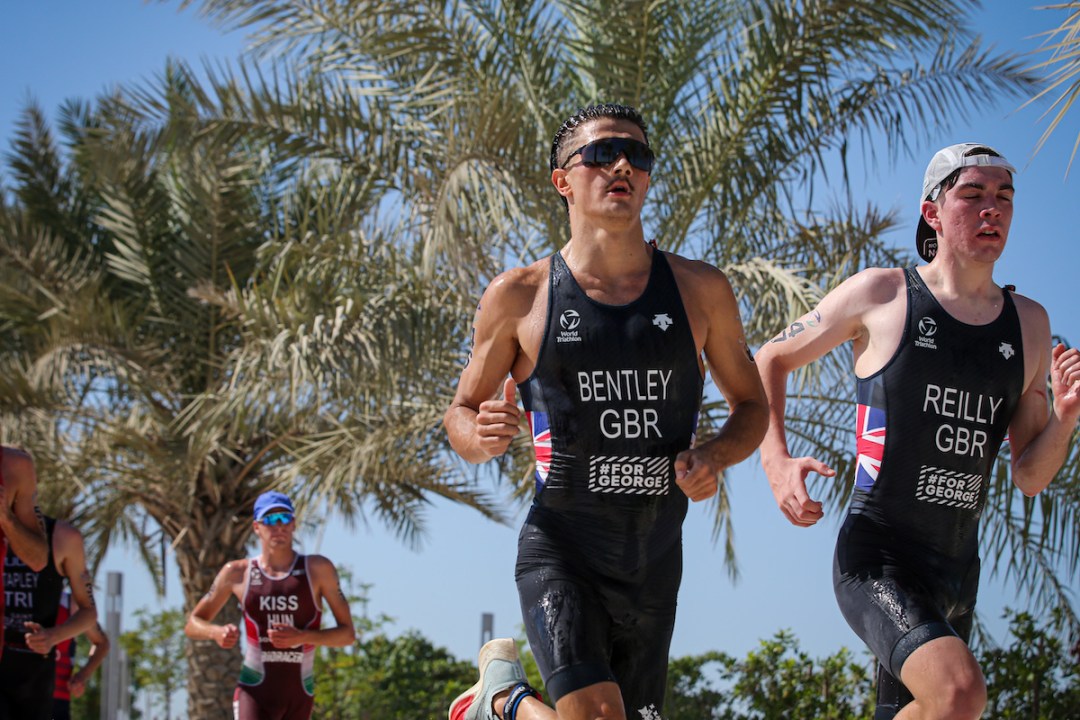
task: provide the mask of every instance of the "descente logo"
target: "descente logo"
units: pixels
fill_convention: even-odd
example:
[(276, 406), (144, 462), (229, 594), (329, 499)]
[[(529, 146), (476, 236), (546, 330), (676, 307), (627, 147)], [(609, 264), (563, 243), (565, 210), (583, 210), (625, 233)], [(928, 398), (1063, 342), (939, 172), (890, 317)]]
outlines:
[(655, 314), (652, 323), (653, 325), (659, 328), (663, 331), (666, 331), (673, 323), (672, 319), (665, 313)]

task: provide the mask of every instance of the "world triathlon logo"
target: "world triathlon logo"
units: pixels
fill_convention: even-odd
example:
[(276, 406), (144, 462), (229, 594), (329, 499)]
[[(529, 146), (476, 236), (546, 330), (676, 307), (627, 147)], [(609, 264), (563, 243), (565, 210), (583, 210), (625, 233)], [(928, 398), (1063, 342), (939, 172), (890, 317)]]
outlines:
[(918, 321), (918, 327), (919, 337), (915, 339), (914, 343), (916, 347), (935, 350), (937, 349), (934, 337), (938, 329), (936, 321), (930, 317), (924, 317)]
[(566, 309), (561, 315), (559, 319), (559, 323), (562, 329), (556, 339), (557, 343), (578, 342), (582, 342), (583, 338), (579, 334), (577, 329), (581, 322), (580, 316), (578, 312), (571, 309)]

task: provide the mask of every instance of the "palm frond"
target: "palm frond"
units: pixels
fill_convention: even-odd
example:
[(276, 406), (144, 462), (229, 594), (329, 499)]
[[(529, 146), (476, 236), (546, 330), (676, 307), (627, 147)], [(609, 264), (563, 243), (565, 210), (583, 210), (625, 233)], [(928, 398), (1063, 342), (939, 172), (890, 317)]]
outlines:
[[(1051, 105), (1043, 114), (1043, 119), (1053, 114), (1046, 128), (1036, 143), (1034, 153), (1038, 153), (1066, 118), (1080, 93), (1080, 3), (1074, 0), (1069, 2), (1043, 6), (1041, 10), (1064, 10), (1067, 14), (1058, 27), (1044, 33), (1045, 41), (1032, 54), (1050, 53), (1049, 59), (1030, 66), (1032, 71), (1049, 71), (1045, 86), (1019, 107), (1023, 108), (1057, 93)], [(1080, 147), (1080, 133), (1077, 134), (1066, 170), (1066, 178)]]

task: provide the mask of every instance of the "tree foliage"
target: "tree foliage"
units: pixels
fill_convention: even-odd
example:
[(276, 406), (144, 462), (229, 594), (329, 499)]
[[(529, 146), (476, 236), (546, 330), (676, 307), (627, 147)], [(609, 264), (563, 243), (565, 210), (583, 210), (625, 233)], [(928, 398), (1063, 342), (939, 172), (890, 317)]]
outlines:
[[(62, 108), (58, 137), (37, 108), (27, 108), (7, 159), (8, 191), (0, 196), (0, 417), (5, 440), (27, 446), (39, 462), (49, 511), (75, 516), (98, 556), (117, 538), (133, 540), (156, 571), (164, 546), (175, 551), (188, 606), (205, 591), (221, 563), (245, 554), (253, 497), (270, 486), (290, 490), (310, 517), (337, 511), (352, 522), (374, 519), (416, 543), (432, 494), (470, 505), (494, 519), (502, 516), (471, 470), (451, 459), (439, 421), (467, 349), (469, 321), (482, 285), (505, 266), (539, 258), (561, 247), (568, 227), (544, 166), (553, 130), (578, 107), (603, 99), (635, 104), (644, 112), (658, 156), (645, 228), (661, 245), (724, 268), (737, 290), (751, 343), (765, 342), (844, 276), (865, 266), (903, 262), (881, 239), (897, 222), (890, 213), (850, 202), (851, 156), (894, 158), (953, 120), (1034, 89), (1036, 80), (1013, 57), (988, 50), (962, 29), (975, 0), (753, 0), (629, 0), (616, 13), (602, 0), (350, 0), (204, 0), (178, 3), (250, 32), (252, 55), (198, 72), (173, 62), (153, 82)], [(997, 487), (986, 520), (1022, 583), (1045, 601), (1062, 597), (1053, 539), (1062, 538), (1067, 572), (1076, 575), (1080, 543), (1071, 529), (1080, 494), (1064, 496), (1033, 525), (1009, 512), (1007, 489)], [(819, 455), (843, 476), (850, 468), (850, 379), (844, 362), (834, 356), (796, 379), (804, 398), (788, 405), (795, 453)], [(229, 657), (204, 642), (191, 650), (190, 681), (196, 719), (227, 711), (230, 677), (218, 671)], [(531, 459), (524, 437), (498, 467), (511, 486), (525, 494)], [(715, 499), (716, 526), (735, 573), (727, 484)], [(703, 414), (702, 437), (723, 421), (727, 408), (710, 398)], [(824, 488), (833, 507), (847, 499), (847, 482)], [(1066, 471), (1080, 477), (1074, 451)]]
[(369, 617), (366, 607), (371, 586), (363, 584), (355, 589), (351, 572), (344, 568), (340, 573), (350, 606), (361, 606), (361, 613), (352, 617), (359, 637), (352, 646), (341, 648), (322, 648), (317, 652), (314, 669), (316, 680), (314, 717), (342, 720), (407, 720), (443, 717), (451, 700), (475, 682), (475, 665), (455, 659), (446, 649), (437, 646), (413, 629), (392, 638), (385, 631), (393, 619), (387, 616)]
[(1009, 621), (1009, 637), (1004, 646), (988, 648), (980, 654), (980, 661), (988, 686), (987, 717), (1002, 720), (1063, 720), (1076, 717), (1080, 706), (1080, 636), (1063, 636), (1052, 629), (1061, 626), (1061, 609), (1054, 609), (1047, 618), (1038, 619), (1028, 612), (1005, 611)]
[[(185, 659), (186, 643), (183, 631), (187, 616), (181, 609), (168, 609), (153, 613), (144, 608), (135, 611), (136, 627), (121, 634), (119, 644), (126, 654), (130, 681), (130, 691), (133, 696), (147, 698), (149, 703), (160, 711), (166, 720), (184, 715), (182, 711), (174, 705), (176, 694), (185, 688), (187, 665)], [(153, 711), (150, 716), (159, 717)]]
[[(1049, 54), (1048, 58), (1033, 65), (1032, 70), (1048, 72), (1048, 83), (1024, 105), (1046, 99), (1054, 99), (1044, 116), (1051, 117), (1036, 146), (1037, 153), (1071, 112), (1073, 104), (1080, 93), (1080, 3), (1076, 0), (1069, 1), (1044, 5), (1039, 9), (1047, 11), (1062, 11), (1065, 15), (1058, 26), (1043, 33), (1044, 41), (1035, 54)], [(1066, 176), (1080, 148), (1080, 133), (1077, 133), (1066, 171)]]
[[(859, 660), (845, 647), (818, 659), (801, 649), (795, 633), (783, 629), (740, 658), (718, 650), (669, 660), (665, 713), (666, 720), (766, 720), (789, 717), (835, 720), (871, 717), (874, 701), (874, 660), (865, 650)], [(479, 671), (472, 660), (460, 660), (413, 629), (393, 637), (386, 633), (392, 617), (369, 617), (365, 609), (370, 586), (363, 585), (354, 590), (348, 570), (341, 572), (351, 605), (362, 609), (353, 619), (360, 636), (351, 648), (319, 648), (315, 662), (316, 694), (315, 717), (342, 720), (410, 720), (443, 717), (451, 700), (474, 683)], [(1010, 627), (1004, 645), (986, 643), (975, 651), (988, 682), (988, 718), (999, 720), (1064, 720), (1073, 718), (1080, 703), (1080, 638), (1066, 634), (1052, 615), (1039, 619), (1026, 612), (1006, 611)], [(132, 691), (149, 692), (165, 700), (181, 683), (185, 667), (177, 655), (184, 615), (178, 609), (151, 613), (139, 611), (137, 627), (121, 636), (132, 667)], [(544, 691), (527, 645), (520, 648), (530, 684)]]
[(469, 662), (455, 659), (446, 649), (434, 645), (416, 631), (410, 631), (393, 638), (379, 631), (363, 638), (352, 648), (323, 650), (315, 665), (317, 679), (315, 717), (332, 718), (343, 720), (414, 720), (418, 718), (436, 718), (444, 716), (452, 699), (475, 683), (476, 667)]
[[(45, 510), (79, 523), (97, 561), (116, 538), (131, 541), (158, 578), (165, 545), (174, 549), (187, 604), (194, 605), (224, 562), (246, 555), (253, 499), (269, 487), (284, 488), (313, 517), (327, 505), (356, 522), (371, 515), (415, 543), (432, 493), (472, 506), (492, 518), (500, 513), (443, 452), (439, 422), (465, 328), (444, 301), (449, 289), (437, 279), (417, 283), (412, 248), (382, 235), (394, 229), (364, 223), (380, 201), (362, 171), (321, 175), (315, 159), (286, 154), (287, 133), (240, 133), (233, 124), (213, 122), (230, 96), (230, 86), (211, 97), (185, 68), (170, 66), (158, 84), (90, 105), (70, 102), (61, 112), (62, 148), (38, 108), (27, 108), (7, 164), (14, 181), (11, 197), (0, 198), (0, 369), (0, 410), (6, 442), (28, 447), (36, 458)], [(219, 670), (229, 655), (206, 643), (195, 645), (190, 657), (194, 703), (207, 701), (217, 713), (228, 711), (231, 678)]]
[(794, 635), (787, 631), (781, 631), (740, 660), (721, 652), (714, 652), (674, 659), (669, 669), (668, 692), (665, 714), (669, 720), (766, 720), (783, 717), (816, 718), (823, 720), (852, 720), (871, 716), (874, 698), (868, 664), (855, 662), (846, 648), (824, 658), (814, 659), (800, 649)]

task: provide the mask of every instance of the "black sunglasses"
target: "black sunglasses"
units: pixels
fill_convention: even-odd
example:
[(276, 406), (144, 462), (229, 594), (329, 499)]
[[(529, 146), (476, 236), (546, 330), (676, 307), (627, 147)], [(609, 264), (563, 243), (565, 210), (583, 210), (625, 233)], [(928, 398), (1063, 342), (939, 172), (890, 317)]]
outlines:
[(584, 165), (589, 167), (606, 166), (615, 162), (620, 154), (624, 155), (631, 166), (647, 173), (651, 173), (655, 160), (655, 155), (647, 144), (631, 138), (602, 138), (589, 143), (576, 149), (567, 157), (562, 166), (564, 169), (569, 161), (576, 155), (580, 154)]

